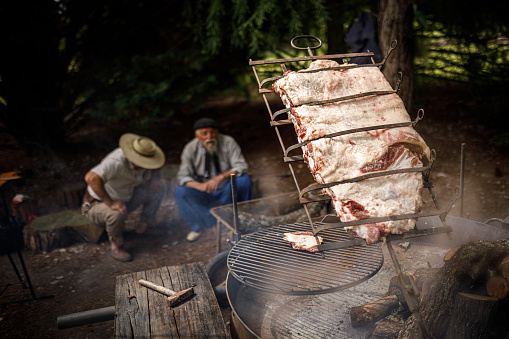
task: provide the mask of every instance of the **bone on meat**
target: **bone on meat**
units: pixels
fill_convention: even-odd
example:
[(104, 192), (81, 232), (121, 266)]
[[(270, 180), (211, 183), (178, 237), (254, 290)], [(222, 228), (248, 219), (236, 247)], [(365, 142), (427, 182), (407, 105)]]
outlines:
[(312, 232), (291, 232), (285, 233), (283, 239), (291, 243), (293, 248), (300, 250), (305, 250), (311, 252), (317, 252), (318, 250), (317, 246), (321, 244), (323, 240), (322, 237), (318, 236), (318, 243), (315, 237)]
[[(318, 60), (311, 63), (309, 69), (326, 69), (315, 72), (288, 72), (273, 84), (273, 88), (280, 96), (286, 107), (294, 107), (288, 114), (294, 126), (299, 142), (311, 141), (302, 148), (304, 159), (317, 183), (322, 184), (343, 181), (373, 172), (422, 166), (421, 157), (430, 157), (430, 150), (418, 133), (410, 126), (366, 131), (329, 138), (316, 139), (328, 134), (358, 128), (411, 121), (402, 101), (397, 94), (372, 95), (333, 103), (313, 105), (309, 103), (343, 97), (373, 91), (389, 91), (393, 89), (377, 67), (366, 67), (337, 70), (327, 70), (340, 64), (331, 60)], [(343, 222), (395, 215), (419, 213), (422, 208), (422, 194), (423, 180), (420, 171), (373, 178), (358, 182), (335, 185), (323, 191), (331, 197), (334, 208), (339, 218)], [(388, 234), (401, 234), (415, 228), (415, 219), (408, 219), (349, 227), (369, 244), (375, 243)]]

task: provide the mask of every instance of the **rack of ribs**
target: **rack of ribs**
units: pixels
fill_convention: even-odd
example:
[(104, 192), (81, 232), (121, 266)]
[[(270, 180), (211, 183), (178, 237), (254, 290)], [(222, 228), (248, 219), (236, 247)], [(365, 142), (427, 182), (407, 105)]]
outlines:
[[(412, 126), (373, 129), (331, 137), (325, 137), (330, 134), (354, 129), (400, 123), (412, 123), (402, 101), (389, 84), (378, 67), (337, 68), (339, 64), (332, 60), (318, 60), (313, 62), (307, 70), (286, 72), (283, 77), (273, 83), (273, 88), (279, 95), (287, 108), (292, 108), (288, 115), (294, 126), (299, 143), (309, 142), (302, 146), (303, 156), (316, 182), (320, 184), (334, 183), (363, 176), (369, 173), (422, 166), (421, 158), (430, 158), (430, 149)], [(342, 222), (395, 215), (419, 213), (422, 208), (423, 177), (421, 172), (406, 172), (366, 179), (357, 182), (336, 184), (324, 189), (324, 193), (330, 196), (336, 213)], [(401, 234), (415, 228), (415, 219), (399, 220), (351, 226), (357, 236), (364, 238), (368, 244), (376, 243), (387, 234)], [(370, 92), (386, 92), (381, 94), (368, 95)]]

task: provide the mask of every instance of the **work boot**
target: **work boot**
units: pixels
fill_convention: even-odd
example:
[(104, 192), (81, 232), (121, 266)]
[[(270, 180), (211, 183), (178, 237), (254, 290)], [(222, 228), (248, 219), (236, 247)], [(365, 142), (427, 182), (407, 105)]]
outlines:
[(110, 251), (110, 255), (116, 260), (122, 262), (127, 262), (132, 260), (132, 256), (128, 252), (121, 248), (115, 248), (117, 249), (113, 249)]
[(196, 241), (200, 236), (200, 233), (198, 232), (192, 231), (187, 235), (186, 239), (190, 242)]

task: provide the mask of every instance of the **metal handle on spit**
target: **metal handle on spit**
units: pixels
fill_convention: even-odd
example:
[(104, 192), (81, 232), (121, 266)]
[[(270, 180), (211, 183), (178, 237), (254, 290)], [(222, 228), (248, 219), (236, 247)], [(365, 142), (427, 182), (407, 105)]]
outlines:
[[(310, 51), (313, 49), (317, 49), (321, 47), (322, 45), (322, 41), (317, 37), (310, 35), (300, 35), (302, 36), (297, 36), (292, 39), (291, 42), (291, 46), (296, 49), (303, 50), (307, 50), (309, 54), (309, 56), (313, 56), (313, 53)], [(319, 44), (320, 45), (315, 46), (303, 47), (299, 47), (294, 44), (294, 41), (298, 39), (305, 39), (305, 38), (317, 40)]]
[(236, 175), (231, 173), (230, 177), (232, 193), (233, 216), (233, 224), (234, 228), (233, 243), (236, 244), (240, 241), (240, 235), (238, 231), (238, 210), (237, 199), (236, 184), (235, 179)]

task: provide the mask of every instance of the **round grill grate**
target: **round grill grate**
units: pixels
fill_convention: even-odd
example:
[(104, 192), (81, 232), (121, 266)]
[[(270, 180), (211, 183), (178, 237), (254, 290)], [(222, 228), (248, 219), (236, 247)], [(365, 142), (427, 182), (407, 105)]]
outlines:
[[(283, 239), (284, 233), (302, 231), (311, 231), (310, 223), (296, 223), (292, 224), (275, 226), (247, 236), (239, 241), (229, 253), (227, 262), (230, 273), (239, 281), (249, 286), (270, 292), (282, 294), (297, 295), (317, 294), (333, 292), (348, 288), (368, 279), (378, 272), (383, 263), (383, 254), (379, 245), (369, 245), (356, 246), (314, 253), (293, 249), (290, 243)], [(324, 230), (319, 234), (323, 239), (323, 243), (349, 240), (349, 234), (341, 228)]]

